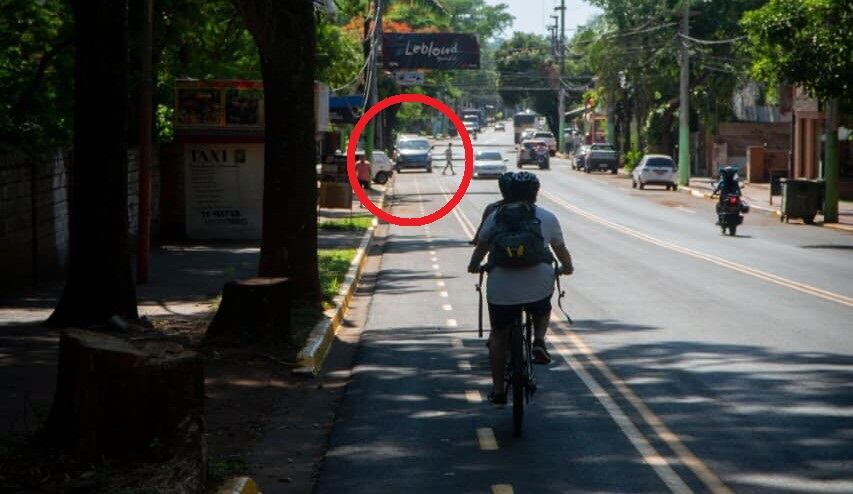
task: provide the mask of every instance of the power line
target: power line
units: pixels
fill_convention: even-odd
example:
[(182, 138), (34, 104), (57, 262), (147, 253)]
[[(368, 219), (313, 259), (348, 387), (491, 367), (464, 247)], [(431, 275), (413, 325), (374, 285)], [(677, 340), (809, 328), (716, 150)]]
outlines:
[(740, 36), (733, 38), (721, 40), (708, 40), (695, 38), (688, 35), (682, 33), (678, 33), (678, 36), (689, 41), (699, 44), (704, 45), (716, 45), (733, 43), (742, 39), (746, 39), (746, 36)]

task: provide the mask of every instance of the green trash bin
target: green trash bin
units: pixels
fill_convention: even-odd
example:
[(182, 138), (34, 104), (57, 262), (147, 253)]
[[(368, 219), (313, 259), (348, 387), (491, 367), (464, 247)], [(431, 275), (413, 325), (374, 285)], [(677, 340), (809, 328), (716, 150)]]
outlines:
[(824, 182), (820, 180), (796, 179), (783, 179), (780, 180), (782, 184), (782, 200), (780, 221), (787, 221), (793, 218), (797, 218), (802, 219), (805, 224), (812, 224), (817, 213), (822, 210), (822, 206), (824, 190)]

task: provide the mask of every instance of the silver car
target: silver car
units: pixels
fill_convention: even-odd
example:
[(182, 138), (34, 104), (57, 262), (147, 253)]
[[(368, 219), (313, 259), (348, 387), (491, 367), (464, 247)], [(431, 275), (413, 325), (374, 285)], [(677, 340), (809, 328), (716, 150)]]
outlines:
[(677, 167), (673, 159), (669, 156), (665, 155), (652, 154), (643, 156), (640, 162), (632, 172), (632, 186), (635, 188), (644, 189), (646, 185), (660, 185), (665, 186), (667, 190), (677, 190), (677, 180), (676, 175)]
[(474, 177), (480, 178), (485, 177), (498, 177), (507, 171), (507, 159), (504, 159), (499, 151), (489, 150), (476, 151), (473, 164)]

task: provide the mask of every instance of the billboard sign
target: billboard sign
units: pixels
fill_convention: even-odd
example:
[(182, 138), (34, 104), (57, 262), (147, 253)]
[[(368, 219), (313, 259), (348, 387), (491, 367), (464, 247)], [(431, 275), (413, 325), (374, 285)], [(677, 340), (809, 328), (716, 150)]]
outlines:
[(414, 69), (451, 70), (470, 69), (480, 69), (480, 53), (478, 37), (474, 34), (460, 33), (384, 33), (383, 38), (383, 58), (385, 70)]
[(424, 74), (420, 72), (405, 71), (407, 72), (394, 72), (394, 78), (397, 85), (404, 86), (408, 86), (423, 85), (425, 82)]

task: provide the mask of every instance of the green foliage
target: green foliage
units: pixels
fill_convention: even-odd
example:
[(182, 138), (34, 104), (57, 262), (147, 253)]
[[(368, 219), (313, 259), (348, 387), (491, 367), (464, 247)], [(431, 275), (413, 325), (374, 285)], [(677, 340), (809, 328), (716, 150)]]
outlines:
[(3, 97), (0, 107), (0, 152), (24, 151), (33, 152), (69, 141), (72, 121), (71, 92), (73, 54), (71, 44), (71, 15), (66, 0), (3, 0), (0, 4), (0, 93)]
[(355, 249), (347, 248), (337, 248), (333, 249), (319, 249), (318, 251), (320, 278), (324, 302), (330, 303), (337, 294), (344, 279), (354, 258), (356, 253)]
[(848, 0), (771, 0), (762, 7), (747, 13), (743, 18), (742, 25), (749, 38), (743, 49), (752, 58), (751, 71), (755, 78), (773, 84), (781, 82), (801, 85), (811, 94), (821, 99), (849, 96), (850, 85), (853, 80), (853, 29), (853, 8)]
[(335, 24), (328, 18), (317, 24), (317, 80), (325, 82), (333, 88), (341, 87), (355, 80), (364, 64), (364, 56), (361, 42), (348, 34), (340, 26)]
[[(549, 43), (544, 37), (533, 34), (516, 32), (511, 38), (501, 43), (495, 53), (495, 64), (500, 77), (498, 89), (505, 104), (510, 106), (523, 105), (529, 106), (537, 112), (548, 117), (551, 126), (556, 132), (557, 106), (558, 68), (549, 51), (550, 47)], [(526, 90), (517, 88), (546, 88), (550, 90)]]
[(625, 154), (623, 160), (623, 165), (626, 172), (630, 173), (637, 165), (642, 158), (643, 152), (635, 148), (633, 148), (626, 153)]
[(324, 221), (319, 224), (319, 228), (326, 230), (347, 231), (364, 231), (370, 228), (374, 217), (371, 215), (359, 215), (351, 218), (334, 219)]

